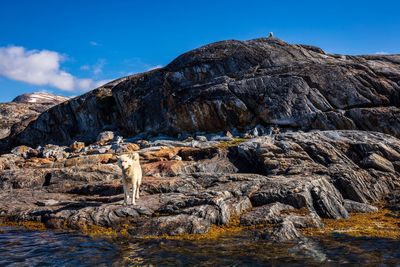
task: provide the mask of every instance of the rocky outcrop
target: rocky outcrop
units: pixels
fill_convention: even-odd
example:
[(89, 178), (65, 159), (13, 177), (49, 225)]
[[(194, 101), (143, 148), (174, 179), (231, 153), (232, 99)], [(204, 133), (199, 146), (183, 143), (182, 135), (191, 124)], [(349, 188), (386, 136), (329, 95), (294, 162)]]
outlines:
[(350, 56), (328, 54), (318, 48), (310, 46), (288, 44), (275, 38), (262, 38), (248, 41), (224, 41), (210, 44), (181, 55), (165, 67), (140, 74), (130, 76), (114, 81), (86, 94), (63, 103), (47, 111), (13, 140), (13, 145), (21, 144), (34, 145), (50, 143), (69, 145), (74, 141), (93, 142), (101, 131), (112, 130), (126, 136), (162, 133), (172, 135), (198, 131), (213, 132), (231, 130), (241, 130), (258, 125), (271, 126), (301, 130), (322, 129), (365, 130), (378, 131), (399, 137), (400, 129), (399, 113), (400, 101), (400, 55)]
[(47, 93), (33, 93), (31, 94), (24, 94), (17, 97), (11, 102), (7, 103), (0, 103), (0, 139), (6, 138), (10, 135), (12, 136), (24, 130), (27, 125), (31, 122), (35, 120), (41, 113), (45, 111), (51, 107), (66, 101), (68, 100), (68, 98)]
[[(274, 38), (263, 38), (247, 41), (227, 41), (211, 44), (181, 55), (165, 67), (116, 80), (92, 91), (54, 106), (24, 127), (19, 128), (0, 144), (7, 153), (0, 156), (0, 221), (40, 221), (48, 227), (86, 230), (92, 227), (105, 227), (139, 237), (190, 234), (203, 234), (232, 226), (254, 230), (257, 237), (278, 241), (304, 241), (303, 232), (305, 228), (321, 228), (332, 219), (347, 219), (354, 213), (375, 213), (379, 205), (398, 211), (399, 203), (396, 193), (400, 188), (400, 83), (400, 55), (360, 56), (331, 55), (311, 46), (291, 45)], [(139, 152), (144, 176), (141, 188), (141, 197), (134, 206), (122, 206), (121, 171), (116, 163), (119, 153)]]
[[(126, 141), (113, 134), (113, 138), (101, 138), (103, 144), (82, 145), (77, 149), (53, 146), (37, 149), (38, 153), (25, 153), (29, 148), (14, 149), (12, 154), (5, 154), (0, 157), (0, 220), (22, 221), (31, 220), (43, 222), (47, 227), (86, 230), (93, 226), (112, 228), (117, 231), (124, 229), (134, 237), (207, 233), (214, 226), (227, 226), (237, 221), (239, 227), (256, 227), (259, 237), (277, 241), (304, 240), (301, 229), (310, 228), (323, 228), (323, 218), (339, 219), (348, 218), (354, 212), (374, 212), (378, 209), (372, 204), (381, 203), (393, 192), (400, 189), (400, 170), (391, 166), (397, 166), (400, 161), (400, 140), (392, 136), (377, 132), (347, 131), (334, 131), (288, 132), (255, 138), (226, 141), (203, 141), (200, 148), (192, 137), (184, 141), (171, 140), (141, 141), (135, 144)], [(122, 206), (121, 170), (116, 164), (116, 155), (121, 147), (136, 146), (135, 150), (140, 154), (144, 177), (141, 188), (141, 197), (135, 206)], [(111, 133), (103, 133), (101, 137), (111, 137)], [(391, 197), (388, 203), (398, 203)]]

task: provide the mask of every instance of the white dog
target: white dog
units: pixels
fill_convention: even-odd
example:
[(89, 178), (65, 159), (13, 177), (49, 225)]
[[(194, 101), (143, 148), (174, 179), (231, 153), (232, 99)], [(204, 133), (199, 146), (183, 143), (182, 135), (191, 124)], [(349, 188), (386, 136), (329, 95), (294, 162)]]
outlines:
[[(118, 164), (122, 171), (123, 177), (122, 177), (124, 193), (124, 204), (126, 205), (128, 204), (135, 205), (136, 203), (135, 199), (139, 199), (139, 188), (141, 184), (142, 176), (142, 170), (139, 161), (139, 153), (133, 153), (129, 154), (118, 156)], [(130, 203), (129, 201), (130, 198)]]

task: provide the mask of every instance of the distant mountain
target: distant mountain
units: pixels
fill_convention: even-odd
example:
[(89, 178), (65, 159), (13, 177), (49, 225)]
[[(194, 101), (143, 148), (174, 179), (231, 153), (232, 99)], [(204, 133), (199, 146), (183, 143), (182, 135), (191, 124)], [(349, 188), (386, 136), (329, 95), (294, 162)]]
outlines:
[(182, 132), (193, 132), (200, 131), (213, 132), (235, 128), (241, 130), (260, 124), (265, 125), (274, 125), (295, 130), (327, 129), (362, 130), (380, 131), (400, 138), (400, 55), (347, 56), (325, 53), (322, 49), (307, 45), (292, 45), (275, 38), (261, 38), (247, 41), (228, 40), (210, 44), (181, 55), (165, 67), (120, 79), (49, 109), (15, 138), (12, 144), (24, 144), (35, 145), (49, 143), (68, 144), (77, 139), (85, 141), (93, 140), (103, 129), (118, 131), (126, 137), (141, 133), (177, 135)]
[(47, 93), (32, 93), (30, 94), (24, 94), (16, 97), (12, 102), (6, 103), (0, 103), (0, 139), (16, 134), (23, 130), (29, 123), (37, 118), (41, 113), (45, 111), (51, 107), (61, 103), (68, 100), (70, 98), (55, 95)]
[(63, 102), (69, 100), (69, 98), (68, 97), (60, 96), (49, 93), (39, 92), (35, 92), (37, 93), (33, 93), (23, 94), (18, 96), (11, 102), (18, 103), (31, 103), (47, 105), (55, 105)]

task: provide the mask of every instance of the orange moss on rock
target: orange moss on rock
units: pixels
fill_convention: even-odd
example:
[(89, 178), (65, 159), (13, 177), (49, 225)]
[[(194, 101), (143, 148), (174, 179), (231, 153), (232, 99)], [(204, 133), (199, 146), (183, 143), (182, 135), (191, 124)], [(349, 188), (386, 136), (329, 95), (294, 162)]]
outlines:
[(47, 229), (44, 223), (40, 222), (32, 221), (21, 221), (17, 222), (13, 221), (0, 221), (0, 226), (4, 226), (19, 227), (24, 227), (25, 229), (32, 230), (37, 230), (37, 231), (41, 230), (45, 230)]
[(217, 147), (222, 148), (228, 148), (234, 146), (236, 146), (248, 140), (244, 138), (234, 138), (233, 140), (229, 141), (224, 141), (217, 145)]
[(124, 224), (116, 228), (105, 227), (93, 225), (88, 226), (84, 226), (81, 230), (84, 234), (91, 236), (105, 236), (110, 237), (127, 236), (128, 234), (129, 225), (125, 224)]
[(229, 223), (225, 225), (211, 225), (210, 229), (207, 233), (199, 234), (186, 234), (188, 233), (176, 235), (146, 236), (142, 239), (158, 239), (163, 238), (161, 239), (176, 240), (209, 240), (216, 239), (222, 236), (236, 235), (246, 230), (251, 230), (263, 228), (272, 226), (270, 225), (264, 225), (242, 226), (240, 224), (240, 217), (238, 216), (231, 219)]
[(341, 219), (337, 220), (331, 219), (325, 219), (323, 220), (325, 227), (321, 229), (304, 229), (303, 232), (305, 235), (312, 236), (325, 235), (335, 233), (339, 233), (357, 237), (375, 237), (395, 239), (400, 239), (400, 217), (385, 209), (383, 209), (373, 213), (354, 213), (347, 219)]

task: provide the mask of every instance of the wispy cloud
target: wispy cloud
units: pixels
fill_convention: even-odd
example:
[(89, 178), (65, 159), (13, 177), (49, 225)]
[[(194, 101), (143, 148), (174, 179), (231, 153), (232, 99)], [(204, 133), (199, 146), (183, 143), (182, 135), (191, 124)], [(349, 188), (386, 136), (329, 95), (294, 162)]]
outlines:
[(90, 70), (90, 66), (88, 65), (82, 65), (80, 68), (80, 70)]
[(100, 46), (103, 45), (95, 41), (90, 41), (89, 45), (90, 44), (92, 46)]
[(390, 53), (383, 51), (379, 51), (374, 54), (379, 55), (386, 55)]
[(102, 73), (103, 72), (103, 68), (106, 63), (106, 60), (104, 59), (99, 59), (95, 65), (93, 65), (92, 70), (94, 75), (98, 75)]
[(6, 47), (0, 47), (0, 75), (12, 80), (20, 81), (36, 85), (48, 86), (62, 90), (72, 92), (84, 92), (95, 88), (103, 84), (108, 81), (96, 81), (90, 78), (78, 78), (74, 76), (66, 71), (62, 70), (60, 64), (66, 57), (58, 52), (46, 50), (28, 50), (23, 47), (17, 46), (10, 46)]
[(80, 69), (86, 71), (91, 71), (95, 77), (103, 72), (103, 69), (106, 63), (106, 60), (104, 59), (98, 59), (96, 63), (92, 65), (90, 65), (86, 64), (81, 66)]

